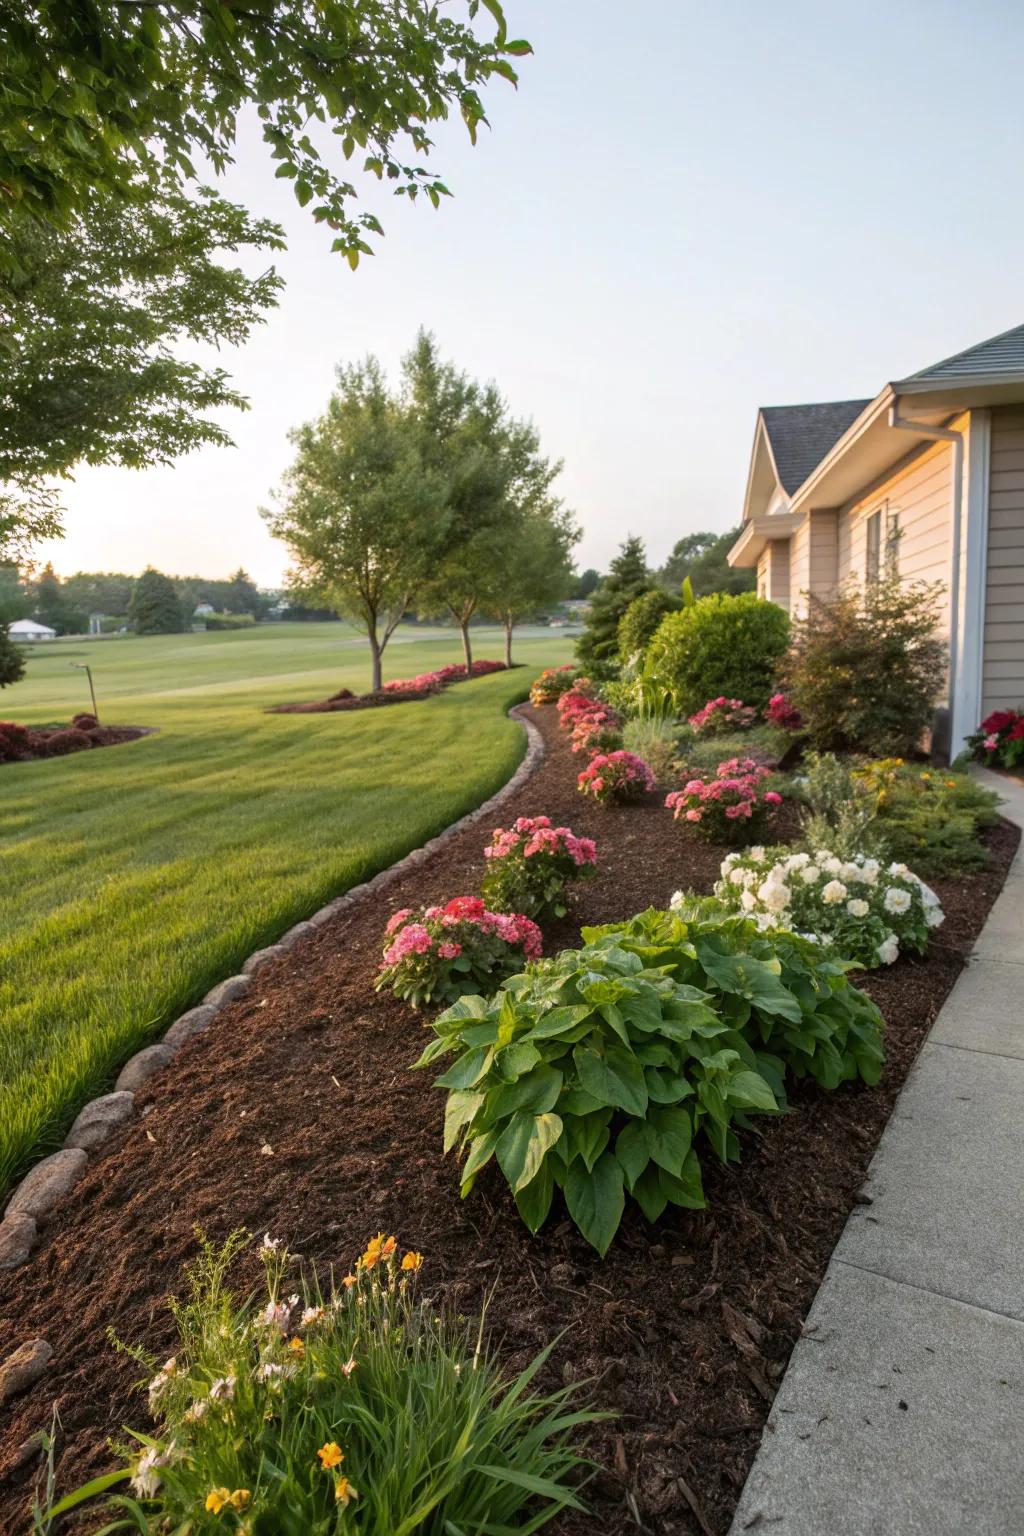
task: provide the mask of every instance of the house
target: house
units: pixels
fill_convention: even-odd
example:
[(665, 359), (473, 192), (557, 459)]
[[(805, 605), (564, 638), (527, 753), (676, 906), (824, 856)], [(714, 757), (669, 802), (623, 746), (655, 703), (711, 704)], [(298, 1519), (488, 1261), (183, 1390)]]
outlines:
[(848, 581), (870, 582), (890, 571), (902, 580), (942, 583), (941, 624), (950, 646), (948, 690), (934, 743), (955, 756), (980, 720), (994, 710), (1024, 702), (1024, 324), (882, 388), (875, 398), (762, 408), (757, 416), (741, 531), (727, 558), (733, 566), (756, 567), (758, 592), (798, 615), (806, 612), (807, 594), (826, 596)]
[(30, 620), (26, 619), (13, 622), (8, 626), (7, 633), (12, 640), (23, 642), (30, 642), (50, 640), (57, 638), (57, 630)]

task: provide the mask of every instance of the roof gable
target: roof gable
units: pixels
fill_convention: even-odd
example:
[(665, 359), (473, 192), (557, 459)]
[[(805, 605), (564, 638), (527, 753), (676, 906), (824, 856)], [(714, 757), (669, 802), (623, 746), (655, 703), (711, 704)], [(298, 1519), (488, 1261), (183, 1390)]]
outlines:
[(940, 384), (964, 379), (993, 378), (1024, 373), (1024, 325), (1020, 325), (928, 367), (910, 376), (901, 384)]
[(793, 495), (871, 401), (865, 399), (789, 406), (763, 407), (760, 412), (780, 484), (787, 495)]

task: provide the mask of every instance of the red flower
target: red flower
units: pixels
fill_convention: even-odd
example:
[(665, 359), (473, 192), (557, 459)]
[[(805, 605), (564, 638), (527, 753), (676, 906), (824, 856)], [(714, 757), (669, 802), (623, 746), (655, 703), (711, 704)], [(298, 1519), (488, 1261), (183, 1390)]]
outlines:
[(484, 901), (480, 898), (461, 896), (449, 901), (444, 908), (444, 915), (455, 918), (476, 921), (482, 917), (486, 910)]
[(1003, 710), (994, 712), (982, 722), (981, 729), (987, 734), (998, 734), (1008, 727), (1020, 722), (1024, 717), (1014, 710)]

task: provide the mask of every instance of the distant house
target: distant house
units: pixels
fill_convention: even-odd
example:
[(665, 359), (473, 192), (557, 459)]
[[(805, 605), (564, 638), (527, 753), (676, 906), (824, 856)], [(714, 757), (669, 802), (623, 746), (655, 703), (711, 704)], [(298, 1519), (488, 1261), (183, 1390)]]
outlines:
[(194, 610), (194, 617), (198, 619), (204, 618), (215, 613), (215, 609), (213, 605), (208, 602), (202, 602), (197, 604)]
[(39, 624), (31, 620), (26, 619), (13, 622), (8, 627), (8, 634), (12, 640), (23, 642), (29, 642), (51, 640), (57, 637), (56, 630), (47, 626)]
[(937, 582), (943, 585), (942, 628), (951, 645), (947, 705), (949, 750), (955, 756), (982, 718), (998, 708), (1019, 706), (1024, 699), (1024, 325), (882, 388), (874, 398), (760, 409), (757, 417), (741, 531), (728, 556), (731, 565), (756, 568), (759, 593), (798, 615), (806, 611), (807, 594), (825, 596), (850, 579), (868, 583), (894, 572), (901, 580)]

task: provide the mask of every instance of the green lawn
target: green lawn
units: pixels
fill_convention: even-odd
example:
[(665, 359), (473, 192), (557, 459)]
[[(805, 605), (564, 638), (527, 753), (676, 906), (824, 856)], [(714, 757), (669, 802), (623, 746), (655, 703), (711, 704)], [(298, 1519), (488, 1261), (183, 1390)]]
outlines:
[[(127, 745), (55, 760), (0, 766), (0, 1191), (37, 1152), (57, 1145), (81, 1102), (108, 1086), (120, 1064), (256, 950), (333, 897), (395, 860), (484, 799), (507, 778), (524, 751), (523, 732), (504, 716), (542, 666), (568, 659), (570, 638), (544, 631), (525, 632), (515, 648), (526, 668), (457, 685), (436, 698), (380, 710), (320, 716), (267, 715), (267, 705), (368, 686), (368, 653), (354, 632), (336, 624), (294, 624), (231, 633), (58, 642), (34, 649), (25, 680), (0, 694), (0, 716), (30, 723), (65, 721), (88, 704), (85, 676), (69, 663), (92, 664), (103, 722), (158, 726), (158, 734)], [(400, 631), (387, 655), (387, 676), (406, 676), (458, 659), (459, 645), (449, 632)], [(498, 633), (479, 631), (474, 642), (477, 656), (501, 656)]]

